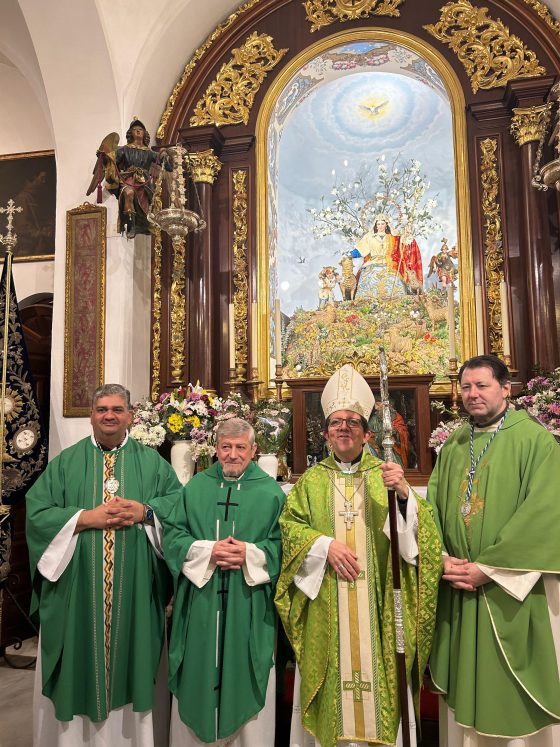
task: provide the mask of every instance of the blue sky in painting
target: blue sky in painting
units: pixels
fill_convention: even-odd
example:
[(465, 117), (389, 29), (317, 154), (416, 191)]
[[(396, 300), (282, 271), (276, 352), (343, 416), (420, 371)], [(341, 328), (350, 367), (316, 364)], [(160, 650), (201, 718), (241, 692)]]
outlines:
[[(359, 65), (341, 74), (340, 68), (333, 75), (332, 52), (328, 61), (313, 62), (301, 71), (302, 78), (312, 82), (280, 122), (277, 168), (272, 168), (273, 178), (277, 178), (277, 230), (278, 292), (283, 312), (290, 315), (297, 306), (317, 308), (317, 278), (322, 266), (338, 263), (341, 253), (353, 247), (340, 236), (314, 238), (309, 208), (321, 209), (321, 196), (330, 202), (334, 168), (337, 180), (352, 181), (357, 173), (367, 173), (373, 199), (377, 182), (377, 159), (384, 154), (386, 163), (392, 163), (400, 154), (401, 160), (417, 159), (431, 186), (426, 196), (436, 198), (439, 204), (433, 213), (443, 229), (425, 239), (418, 239), (426, 273), (430, 257), (438, 251), (443, 236), (448, 237), (450, 247), (456, 242), (456, 224), (451, 111), (435, 72), (422, 60), (408, 50), (392, 45), (384, 65), (377, 60), (375, 70)], [(335, 50), (344, 60), (344, 55), (368, 52), (374, 45), (364, 42)]]

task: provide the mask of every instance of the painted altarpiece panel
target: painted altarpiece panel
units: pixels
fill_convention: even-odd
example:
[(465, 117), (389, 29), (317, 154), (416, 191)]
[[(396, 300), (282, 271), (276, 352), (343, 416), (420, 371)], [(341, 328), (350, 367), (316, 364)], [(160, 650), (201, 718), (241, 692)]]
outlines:
[[(259, 117), (259, 172), (266, 180), (258, 186), (267, 198), (259, 200), (259, 308), (274, 309), (275, 300), (280, 299), (282, 335), (282, 369), (284, 378), (325, 376), (350, 360), (364, 372), (376, 371), (380, 343), (389, 351), (390, 374), (435, 374), (436, 390), (446, 379), (450, 354), (448, 292), (453, 294), (457, 358), (472, 353), (474, 312), (465, 148), (463, 95), (453, 73), (431, 47), (406, 34), (379, 29), (335, 35), (301, 54), (270, 88)], [(260, 315), (262, 339), (269, 339), (268, 349), (262, 346), (260, 371), (274, 371), (274, 314)]]

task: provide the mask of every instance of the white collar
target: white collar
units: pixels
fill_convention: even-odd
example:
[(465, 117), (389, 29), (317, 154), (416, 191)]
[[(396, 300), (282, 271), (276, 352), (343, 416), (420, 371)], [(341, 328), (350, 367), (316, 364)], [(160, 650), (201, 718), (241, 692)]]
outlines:
[[(119, 450), (126, 445), (129, 438), (129, 434), (126, 430), (125, 436), (122, 442), (117, 446), (105, 451), (108, 453)], [(98, 448), (102, 451), (104, 451), (100, 446), (96, 440), (94, 435), (91, 434), (90, 438), (93, 445)]]

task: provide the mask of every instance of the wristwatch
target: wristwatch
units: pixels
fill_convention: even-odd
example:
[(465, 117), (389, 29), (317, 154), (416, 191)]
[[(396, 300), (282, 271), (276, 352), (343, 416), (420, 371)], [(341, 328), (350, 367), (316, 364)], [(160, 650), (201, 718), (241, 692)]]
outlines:
[(143, 516), (142, 523), (150, 525), (154, 525), (154, 512), (152, 508), (148, 504), (144, 504), (144, 512)]

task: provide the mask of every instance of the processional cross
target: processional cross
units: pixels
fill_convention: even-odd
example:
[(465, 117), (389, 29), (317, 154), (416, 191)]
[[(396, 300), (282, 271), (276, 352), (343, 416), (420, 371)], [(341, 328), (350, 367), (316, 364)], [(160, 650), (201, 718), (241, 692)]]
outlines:
[(22, 206), (16, 207), (14, 200), (10, 198), (6, 208), (0, 206), (0, 214), (6, 213), (8, 217), (7, 222), (7, 232), (5, 236), (0, 234), (0, 242), (8, 247), (8, 250), (11, 251), (17, 242), (17, 234), (12, 233), (13, 223), (13, 219), (15, 212), (19, 213), (23, 211)]

